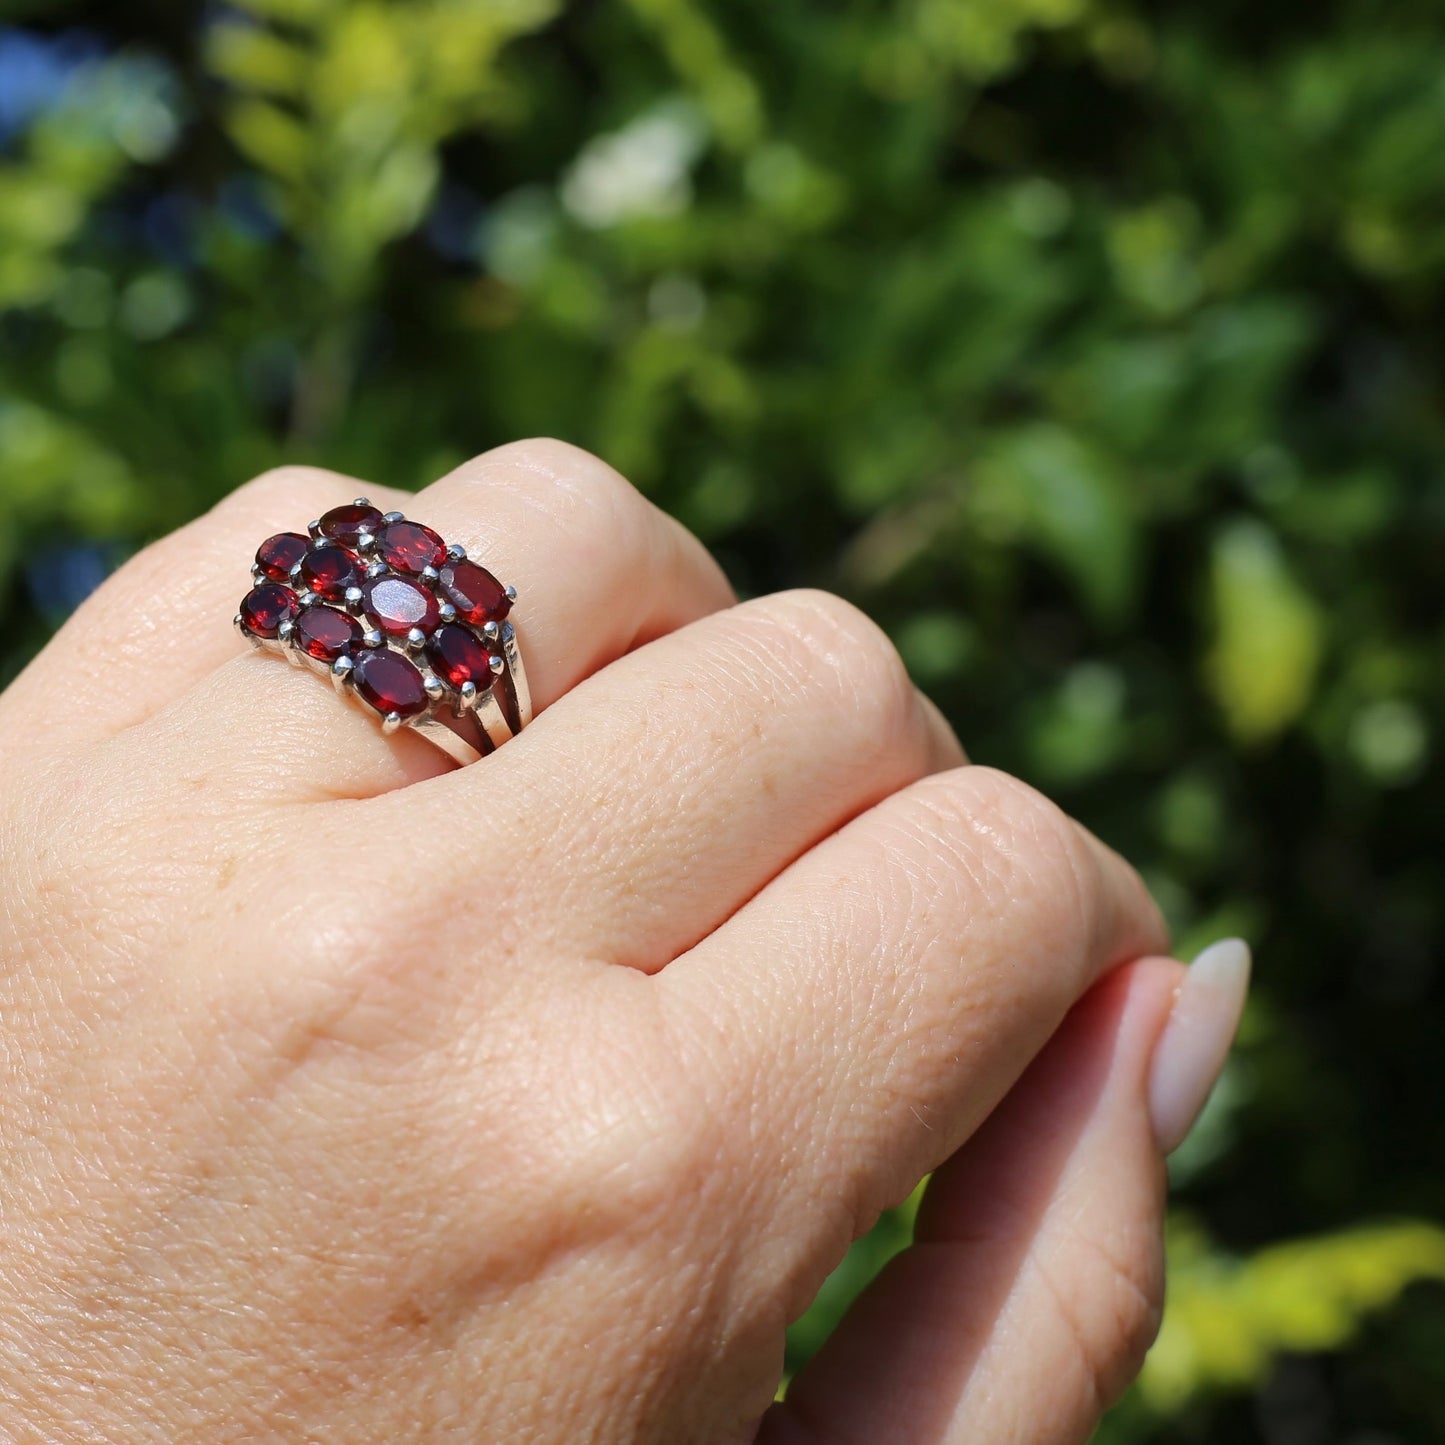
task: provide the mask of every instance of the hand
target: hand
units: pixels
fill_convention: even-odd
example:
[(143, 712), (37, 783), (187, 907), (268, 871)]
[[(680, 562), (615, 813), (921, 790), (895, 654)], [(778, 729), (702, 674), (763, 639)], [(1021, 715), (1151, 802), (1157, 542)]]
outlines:
[[(0, 999), (0, 1433), (13, 1440), (348, 1440), (905, 1442), (1081, 1440), (1136, 1366), (1158, 1316), (1163, 1168), (1148, 1103), (1149, 1062), (1180, 980), (1155, 910), (1130, 868), (1027, 786), (965, 759), (876, 627), (835, 597), (800, 591), (738, 605), (704, 549), (595, 459), (556, 443), (525, 443), (482, 456), (413, 499), (305, 468), (269, 474), (131, 561), (88, 602), (0, 700), (0, 810), (4, 919)], [(540, 716), (494, 755), (460, 771), (405, 729), (390, 739), (311, 674), (244, 650), (229, 625), (256, 544), (362, 492), (431, 523), (520, 589), (517, 618)], [(776, 1409), (784, 1332), (856, 1235), (934, 1169), (919, 1237)]]

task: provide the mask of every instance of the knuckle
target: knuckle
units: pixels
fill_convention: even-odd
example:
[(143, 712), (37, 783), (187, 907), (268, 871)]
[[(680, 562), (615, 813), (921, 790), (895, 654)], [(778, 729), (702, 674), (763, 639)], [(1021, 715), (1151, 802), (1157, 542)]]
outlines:
[(1026, 956), (1048, 966), (1030, 971), (1031, 989), (1047, 993), (1059, 1010), (1071, 1004), (1089, 967), (1090, 947), (1098, 925), (1099, 891), (1093, 875), (1097, 866), (1081, 830), (1057, 805), (1011, 775), (983, 766), (964, 766), (920, 780), (908, 790), (909, 811), (904, 815), (913, 849), (924, 855), (920, 870), (931, 901), (922, 906), (961, 914), (994, 951), (1002, 950), (1016, 961)]
[(348, 497), (363, 494), (367, 488), (356, 480), (321, 468), (292, 464), (270, 469), (243, 483), (218, 504), (218, 510), (257, 516), (287, 517), (294, 513), (299, 503), (314, 509), (323, 509), (344, 492)]
[(464, 469), (479, 480), (498, 469), (506, 472), (512, 480), (530, 481), (542, 489), (548, 508), (561, 504), (616, 515), (640, 514), (646, 509), (643, 496), (629, 481), (602, 459), (576, 445), (553, 438), (539, 437), (511, 442), (485, 454)]
[(1086, 925), (1086, 932), (1091, 932), (1097, 901), (1097, 863), (1082, 831), (1063, 809), (1032, 786), (1003, 771), (987, 767), (971, 767), (960, 775), (966, 782), (976, 828), (988, 833), (1029, 875), (1038, 894), (1055, 900), (1073, 923)]
[(819, 589), (796, 589), (743, 606), (771, 630), (770, 651), (780, 654), (810, 688), (826, 687), (838, 694), (840, 720), (856, 721), (884, 749), (895, 747), (901, 737), (922, 738), (923, 722), (915, 690), (899, 652), (882, 628), (861, 610), (841, 597)]
[(1079, 1241), (1068, 1283), (1049, 1278), (1048, 1283), (1068, 1333), (1085, 1391), (1101, 1411), (1113, 1403), (1137, 1376), (1163, 1320), (1163, 1247), (1155, 1229), (1147, 1239), (1109, 1240), (1097, 1237)]

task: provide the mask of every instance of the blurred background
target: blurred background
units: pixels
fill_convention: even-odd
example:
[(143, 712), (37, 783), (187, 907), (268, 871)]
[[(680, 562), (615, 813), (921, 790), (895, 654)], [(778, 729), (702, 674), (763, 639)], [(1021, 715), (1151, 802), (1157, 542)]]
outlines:
[[(1170, 1309), (1141, 1384), (1103, 1426), (1103, 1442), (1445, 1442), (1445, 1171), (1441, 839), (1445, 690), (1445, 6), (1420, 0), (801, 0), (747, 6), (714, 0), (239, 0), (193, 7), (152, 0), (0, 0), (0, 587), (2, 683), (119, 559), (272, 463), (309, 459), (379, 482), (418, 486), (474, 452), (526, 433), (553, 433), (600, 452), (716, 549), (745, 593), (808, 582), (844, 592), (883, 622), (979, 759), (1021, 773), (1142, 865), (1177, 929), (1182, 953), (1229, 932), (1255, 943), (1258, 981), (1238, 1056), (1176, 1167)], [(908, 1238), (907, 1207), (859, 1244), (792, 1338), (791, 1364), (803, 1362), (864, 1278)]]

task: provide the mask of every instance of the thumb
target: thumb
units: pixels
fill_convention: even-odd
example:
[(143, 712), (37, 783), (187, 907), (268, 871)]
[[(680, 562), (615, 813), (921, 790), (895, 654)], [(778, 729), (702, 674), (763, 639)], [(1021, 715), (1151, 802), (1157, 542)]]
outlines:
[[(1214, 1079), (1195, 1066), (1207, 1055), (1216, 1073), (1238, 1021), (1247, 979), (1247, 952), (1235, 944), (1235, 966), (1221, 970), (1208, 951), (1197, 974), (1168, 959), (1148, 959), (1113, 971), (1082, 1000), (1014, 1089), (974, 1137), (934, 1175), (920, 1212), (914, 1245), (891, 1262), (761, 1426), (758, 1445), (875, 1445), (881, 1441), (941, 1445), (987, 1440), (993, 1445), (1069, 1445), (1089, 1439), (1103, 1410), (1131, 1382), (1157, 1329), (1163, 1294), (1164, 1148), (1171, 1146), (1194, 1111)], [(1183, 1065), (1162, 1055), (1180, 1053), (1180, 1032), (1188, 1035)], [(1174, 1036), (1156, 1061), (1161, 1036)], [(1187, 1028), (1170, 1025), (1173, 1012)]]

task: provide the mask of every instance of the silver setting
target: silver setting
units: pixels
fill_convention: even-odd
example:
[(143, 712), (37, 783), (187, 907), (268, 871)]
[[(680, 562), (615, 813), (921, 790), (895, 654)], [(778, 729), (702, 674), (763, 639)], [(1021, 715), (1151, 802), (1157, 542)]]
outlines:
[[(384, 735), (391, 735), (403, 727), (411, 727), (462, 765), (474, 761), (509, 740), (531, 717), (531, 704), (514, 625), (490, 621), (477, 628), (461, 620), (454, 604), (438, 595), (439, 613), (443, 622), (462, 626), (488, 645), (490, 678), (453, 688), (430, 668), (418, 665), (428, 637), (418, 628), (411, 629), (405, 638), (390, 638), (366, 622), (357, 647), (390, 649), (418, 666), (428, 701), (425, 710), (407, 719), (394, 712), (382, 717), (355, 692), (353, 656), (344, 655), (332, 663), (312, 657), (301, 647), (295, 618), (282, 624), (276, 638), (263, 638), (248, 632), (238, 610), (232, 624), (253, 650), (281, 653), (292, 666), (305, 667), (330, 680), (336, 692), (377, 717)], [(361, 587), (347, 588), (343, 604), (333, 604), (300, 584), (300, 562), (289, 572), (300, 610), (323, 605), (341, 605), (353, 616), (363, 613), (364, 597)], [(370, 533), (359, 535), (356, 549), (365, 555), (368, 580), (394, 572), (375, 552), (377, 537)], [(308, 533), (316, 546), (340, 546), (335, 540), (321, 536), (319, 519), (308, 524)], [(440, 583), (439, 568), (428, 566), (416, 580), (437, 592)], [(455, 544), (447, 546), (447, 559), (455, 564), (468, 558), (466, 547)], [(253, 587), (271, 581), (255, 562), (249, 568)], [(406, 520), (404, 512), (389, 512), (383, 518), (387, 525)], [(516, 600), (516, 588), (506, 587), (508, 599)], [(372, 505), (362, 496), (354, 505)]]
[(509, 585), (504, 588), (505, 594), (508, 598), (510, 602), (515, 603), (517, 599), (518, 595), (516, 588)]

